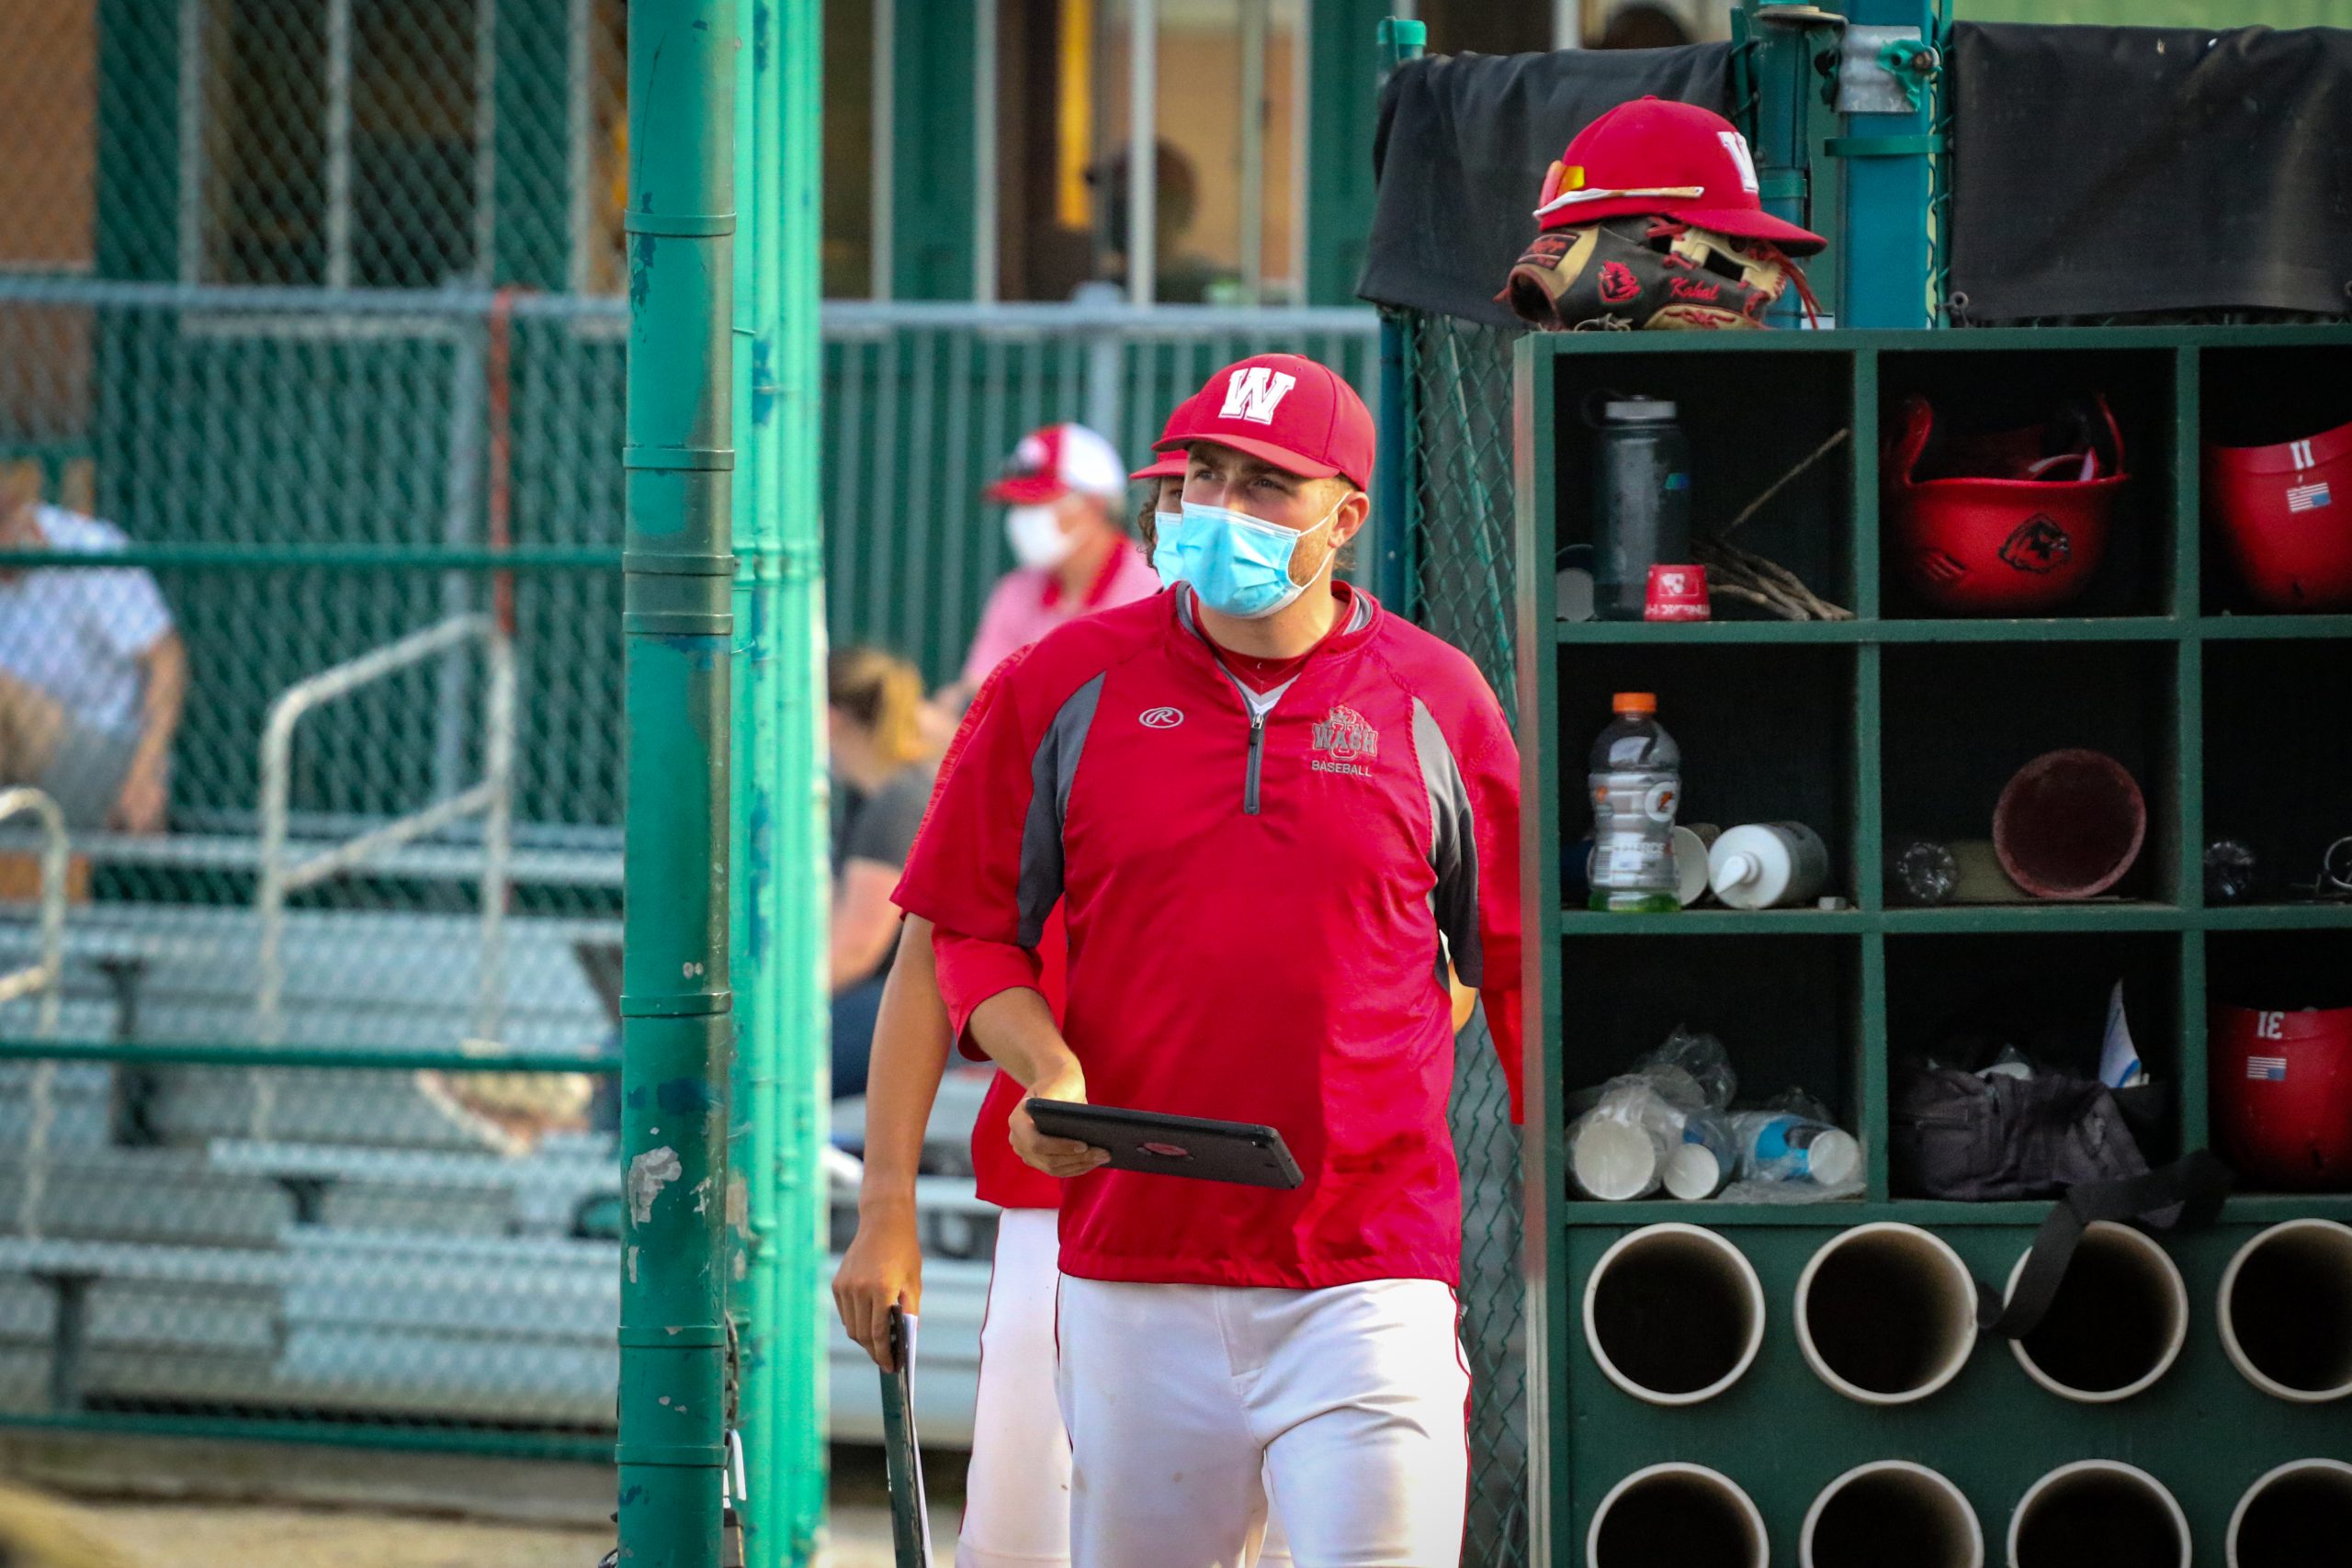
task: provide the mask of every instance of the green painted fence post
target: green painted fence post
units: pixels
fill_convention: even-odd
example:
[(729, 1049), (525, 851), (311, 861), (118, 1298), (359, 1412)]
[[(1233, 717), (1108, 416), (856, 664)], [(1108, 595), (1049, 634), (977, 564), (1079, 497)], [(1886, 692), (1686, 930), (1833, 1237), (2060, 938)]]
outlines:
[(776, 962), (772, 967), (779, 1025), (779, 1072), (771, 1102), (777, 1130), (776, 1161), (761, 1174), (774, 1188), (779, 1268), (775, 1314), (769, 1322), (767, 1415), (776, 1439), (773, 1495), (761, 1499), (790, 1541), (791, 1562), (808, 1562), (820, 1541), (827, 1483), (828, 1348), (832, 1330), (828, 1273), (829, 1202), (821, 1158), (830, 1133), (830, 987), (826, 965), (829, 899), (820, 396), (822, 0), (765, 0), (776, 19), (777, 197), (775, 261), (776, 347), (771, 378), (777, 479), (776, 761), (780, 787), (771, 840), (778, 875)]
[(729, 1043), (729, 514), (734, 37), (732, 0), (637, 0), (629, 14), (628, 285), (630, 305), (627, 406), (625, 605), (628, 825), (625, 855), (623, 1145), (624, 1200), (617, 1460), (620, 1560), (630, 1568), (718, 1568), (725, 1458), (726, 1147)]
[(1847, 6), (1851, 23), (1918, 29), (1911, 48), (1883, 51), (1882, 65), (1899, 67), (1898, 79), (1910, 83), (1911, 107), (1902, 113), (1857, 113), (1846, 117), (1847, 134), (1829, 139), (1826, 151), (1846, 162), (1842, 236), (1846, 252), (1839, 324), (1855, 327), (1927, 328), (1935, 325), (1940, 303), (1931, 299), (1937, 241), (1948, 245), (1950, 237), (1930, 232), (1932, 160), (1943, 152), (1936, 130), (1940, 59), (1926, 51), (1942, 47), (1935, 6), (1927, 0), (1859, 0)]
[(775, 1213), (776, 1185), (764, 1178), (778, 1161), (779, 973), (791, 955), (777, 952), (781, 883), (773, 831), (783, 787), (777, 734), (778, 465), (774, 380), (777, 330), (778, 126), (776, 26), (773, 5), (739, 6), (737, 16), (734, 178), (737, 212), (732, 373), (738, 454), (732, 500), (734, 630), (731, 975), (737, 993), (729, 1208), (740, 1252), (729, 1304), (739, 1354), (738, 1424), (743, 1445), (746, 1495), (739, 1498), (747, 1562), (762, 1568), (786, 1562), (790, 1534), (776, 1509), (775, 1475), (790, 1436), (776, 1424), (771, 1388), (776, 1374), (778, 1282), (786, 1259)]
[[(1410, 618), (1418, 612), (1416, 543), (1412, 536), (1410, 498), (1418, 455), (1412, 451), (1407, 403), (1408, 378), (1407, 328), (1397, 312), (1382, 312), (1379, 344), (1378, 437), (1379, 474), (1374, 491), (1376, 526), (1373, 577), (1375, 594), (1394, 612)], [(1376, 25), (1381, 87), (1403, 62), (1422, 57), (1426, 48), (1427, 25), (1412, 18), (1386, 17)]]
[[(1811, 141), (1812, 110), (1820, 82), (1813, 64), (1816, 31), (1834, 41), (1836, 34), (1817, 19), (1824, 13), (1801, 0), (1744, 0), (1734, 18), (1735, 43), (1741, 44), (1753, 93), (1750, 137), (1763, 210), (1797, 225), (1824, 221), (1821, 200), (1811, 201)], [(1804, 320), (1801, 302), (1793, 290), (1769, 312), (1771, 325), (1796, 327)], [(1815, 281), (1826, 287), (1828, 281), (1816, 267)]]

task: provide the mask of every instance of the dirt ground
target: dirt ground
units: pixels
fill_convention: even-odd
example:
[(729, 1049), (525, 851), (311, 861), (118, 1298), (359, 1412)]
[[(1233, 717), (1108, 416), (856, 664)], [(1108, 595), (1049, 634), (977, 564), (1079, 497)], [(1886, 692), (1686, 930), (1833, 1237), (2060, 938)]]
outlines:
[[(85, 1506), (93, 1532), (107, 1539), (141, 1568), (593, 1568), (612, 1544), (611, 1532), (507, 1526), (344, 1511), (102, 1504)], [(825, 1568), (891, 1568), (888, 1511), (869, 1505), (846, 1505), (835, 1509)], [(951, 1515), (934, 1533), (934, 1561), (952, 1562), (955, 1539)]]
[(232, 1563), (262, 1568), (593, 1568), (612, 1544), (609, 1532), (521, 1528), (337, 1511), (99, 1504), (90, 1508), (96, 1528), (143, 1568), (229, 1568)]
[[(521, 1525), (349, 1507), (212, 1504), (95, 1497), (63, 1504), (86, 1536), (117, 1551), (125, 1568), (593, 1568), (614, 1543), (610, 1526)], [(836, 1450), (826, 1568), (891, 1568), (889, 1520), (877, 1452)], [(960, 1503), (960, 1456), (942, 1455), (927, 1464), (936, 1476), (932, 1494), (935, 1562), (952, 1563)]]

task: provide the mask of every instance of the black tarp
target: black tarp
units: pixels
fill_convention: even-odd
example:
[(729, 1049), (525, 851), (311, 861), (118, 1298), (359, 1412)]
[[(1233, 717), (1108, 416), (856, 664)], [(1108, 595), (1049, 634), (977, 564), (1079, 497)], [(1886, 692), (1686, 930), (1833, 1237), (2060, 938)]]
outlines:
[(1710, 44), (1649, 51), (1583, 51), (1522, 55), (1430, 57), (1406, 63), (1393, 74), (1382, 96), (1374, 151), (1378, 195), (1360, 295), (1367, 300), (1493, 324), (1512, 324), (1517, 319), (1493, 299), (1537, 228), (1532, 214), (1548, 165), (1578, 130), (1611, 107), (1649, 95), (1726, 112), (1730, 45)]
[(1951, 69), (1954, 132), (1951, 283), (1971, 321), (2237, 310), (2346, 313), (2352, 279), (2352, 31), (1962, 25), (1953, 30)]

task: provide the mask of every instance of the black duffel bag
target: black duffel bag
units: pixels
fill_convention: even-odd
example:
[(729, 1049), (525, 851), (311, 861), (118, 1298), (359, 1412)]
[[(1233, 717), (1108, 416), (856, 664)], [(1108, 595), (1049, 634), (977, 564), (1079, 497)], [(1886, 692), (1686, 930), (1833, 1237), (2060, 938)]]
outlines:
[[(2045, 1070), (2025, 1078), (1925, 1065), (1907, 1071), (1894, 1089), (1890, 1128), (1890, 1160), (1894, 1186), (1905, 1194), (1968, 1201), (2058, 1197), (2036, 1235), (2025, 1269), (2007, 1295), (1982, 1280), (1977, 1283), (1980, 1328), (2020, 1339), (2037, 1327), (2060, 1289), (2083, 1231), (2097, 1221), (2136, 1222), (2153, 1230), (2191, 1229), (2213, 1223), (2230, 1187), (2227, 1168), (2201, 1149), (2152, 1172), (2133, 1134), (2133, 1123), (2153, 1127), (2162, 1111), (2162, 1089), (2145, 1086), (2113, 1091), (2096, 1080)], [(2119, 1096), (2137, 1102), (2128, 1111)]]
[(1894, 1185), (1905, 1195), (1967, 1201), (2051, 1198), (2077, 1184), (2125, 1179), (2144, 1174), (2149, 1167), (2113, 1093), (2098, 1081), (2045, 1070), (2027, 1078), (1928, 1065), (1911, 1069), (1896, 1086), (1891, 1115), (1890, 1158)]

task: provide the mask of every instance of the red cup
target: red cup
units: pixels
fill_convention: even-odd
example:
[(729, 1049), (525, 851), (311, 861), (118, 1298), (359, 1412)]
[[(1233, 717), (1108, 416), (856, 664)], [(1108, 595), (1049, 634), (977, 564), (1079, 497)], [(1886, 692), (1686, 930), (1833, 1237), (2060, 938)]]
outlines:
[(1645, 617), (1648, 621), (1680, 622), (1708, 621), (1711, 617), (1710, 599), (1704, 566), (1695, 565), (1654, 565), (1648, 570)]

